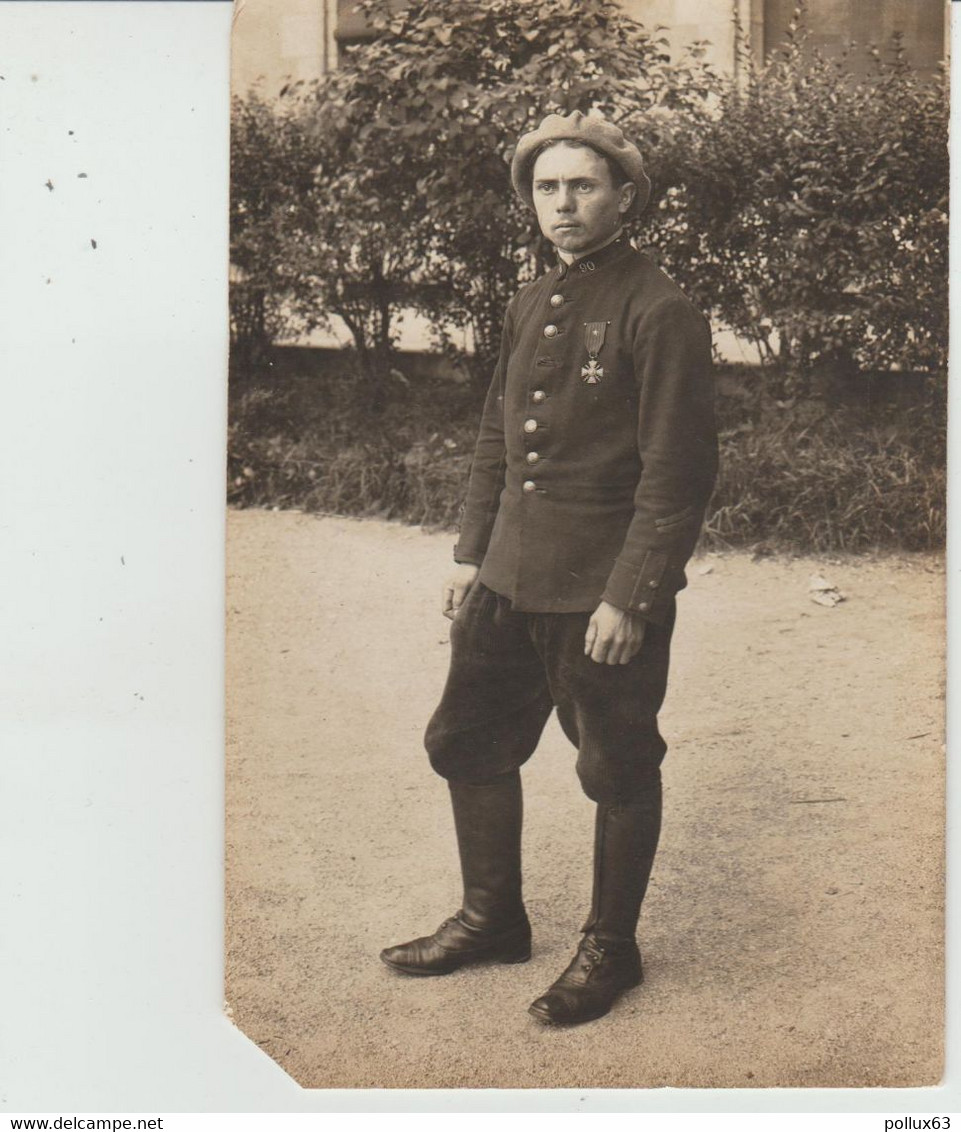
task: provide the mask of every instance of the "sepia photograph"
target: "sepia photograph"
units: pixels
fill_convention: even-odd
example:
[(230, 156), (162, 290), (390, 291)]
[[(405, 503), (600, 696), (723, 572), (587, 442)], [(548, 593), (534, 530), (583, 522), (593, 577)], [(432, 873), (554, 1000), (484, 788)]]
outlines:
[(305, 1089), (864, 1089), (938, 1086), (944, 1073), (946, 427), (948, 391), (949, 13), (944, 0), (234, 0), (231, 54), (229, 379), (226, 478), (225, 1010), (232, 1023)]

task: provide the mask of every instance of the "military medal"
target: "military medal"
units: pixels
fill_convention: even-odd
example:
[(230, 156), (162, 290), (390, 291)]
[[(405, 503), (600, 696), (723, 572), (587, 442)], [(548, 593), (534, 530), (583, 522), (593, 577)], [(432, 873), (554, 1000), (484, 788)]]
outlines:
[(585, 323), (585, 344), (588, 354), (588, 362), (581, 369), (581, 375), (587, 384), (597, 384), (604, 375), (603, 367), (598, 364), (598, 355), (604, 343), (606, 333), (607, 321)]

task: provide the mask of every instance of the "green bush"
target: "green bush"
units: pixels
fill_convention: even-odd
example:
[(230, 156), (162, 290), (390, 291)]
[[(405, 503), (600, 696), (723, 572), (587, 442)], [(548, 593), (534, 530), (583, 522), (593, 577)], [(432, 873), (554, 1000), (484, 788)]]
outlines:
[(285, 102), (267, 101), (255, 91), (242, 98), (234, 96), (231, 106), (230, 164), (230, 247), (231, 275), (230, 298), (231, 367), (234, 372), (250, 372), (265, 362), (271, 343), (295, 329), (289, 308), (290, 288), (285, 252), (290, 226), (289, 201), (311, 184), (317, 155), (308, 146), (303, 130)]
[(860, 368), (919, 370), (945, 375), (947, 362), (948, 95), (945, 76), (925, 81), (911, 69), (897, 39), (887, 57), (875, 52), (872, 72), (861, 77), (846, 69), (845, 59), (828, 60), (809, 47), (801, 25), (796, 22), (784, 47), (762, 68), (747, 62), (747, 81), (716, 80), (717, 106), (711, 116), (678, 117), (668, 167), (671, 180), (644, 233), (684, 289), (705, 309), (755, 345), (789, 387), (803, 390), (813, 365), (829, 361), (852, 375)]

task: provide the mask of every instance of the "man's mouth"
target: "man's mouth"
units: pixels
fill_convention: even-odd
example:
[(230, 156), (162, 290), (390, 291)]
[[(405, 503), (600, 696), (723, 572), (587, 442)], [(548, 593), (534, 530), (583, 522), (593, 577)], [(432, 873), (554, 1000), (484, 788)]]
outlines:
[(555, 230), (561, 231), (572, 230), (579, 227), (579, 225), (573, 222), (562, 222), (555, 225)]

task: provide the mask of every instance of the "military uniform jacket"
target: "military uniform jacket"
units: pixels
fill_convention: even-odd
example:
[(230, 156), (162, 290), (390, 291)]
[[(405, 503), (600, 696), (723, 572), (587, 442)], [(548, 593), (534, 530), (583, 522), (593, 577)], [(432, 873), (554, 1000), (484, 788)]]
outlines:
[(454, 559), (480, 565), (479, 581), (509, 599), (516, 610), (540, 612), (594, 611), (601, 599), (658, 623), (667, 615), (674, 595), (686, 584), (684, 567), (695, 545), (718, 467), (710, 331), (706, 320), (667, 276), (622, 238), (568, 266), (563, 263), (517, 293), (508, 306), (499, 358), (483, 413)]

